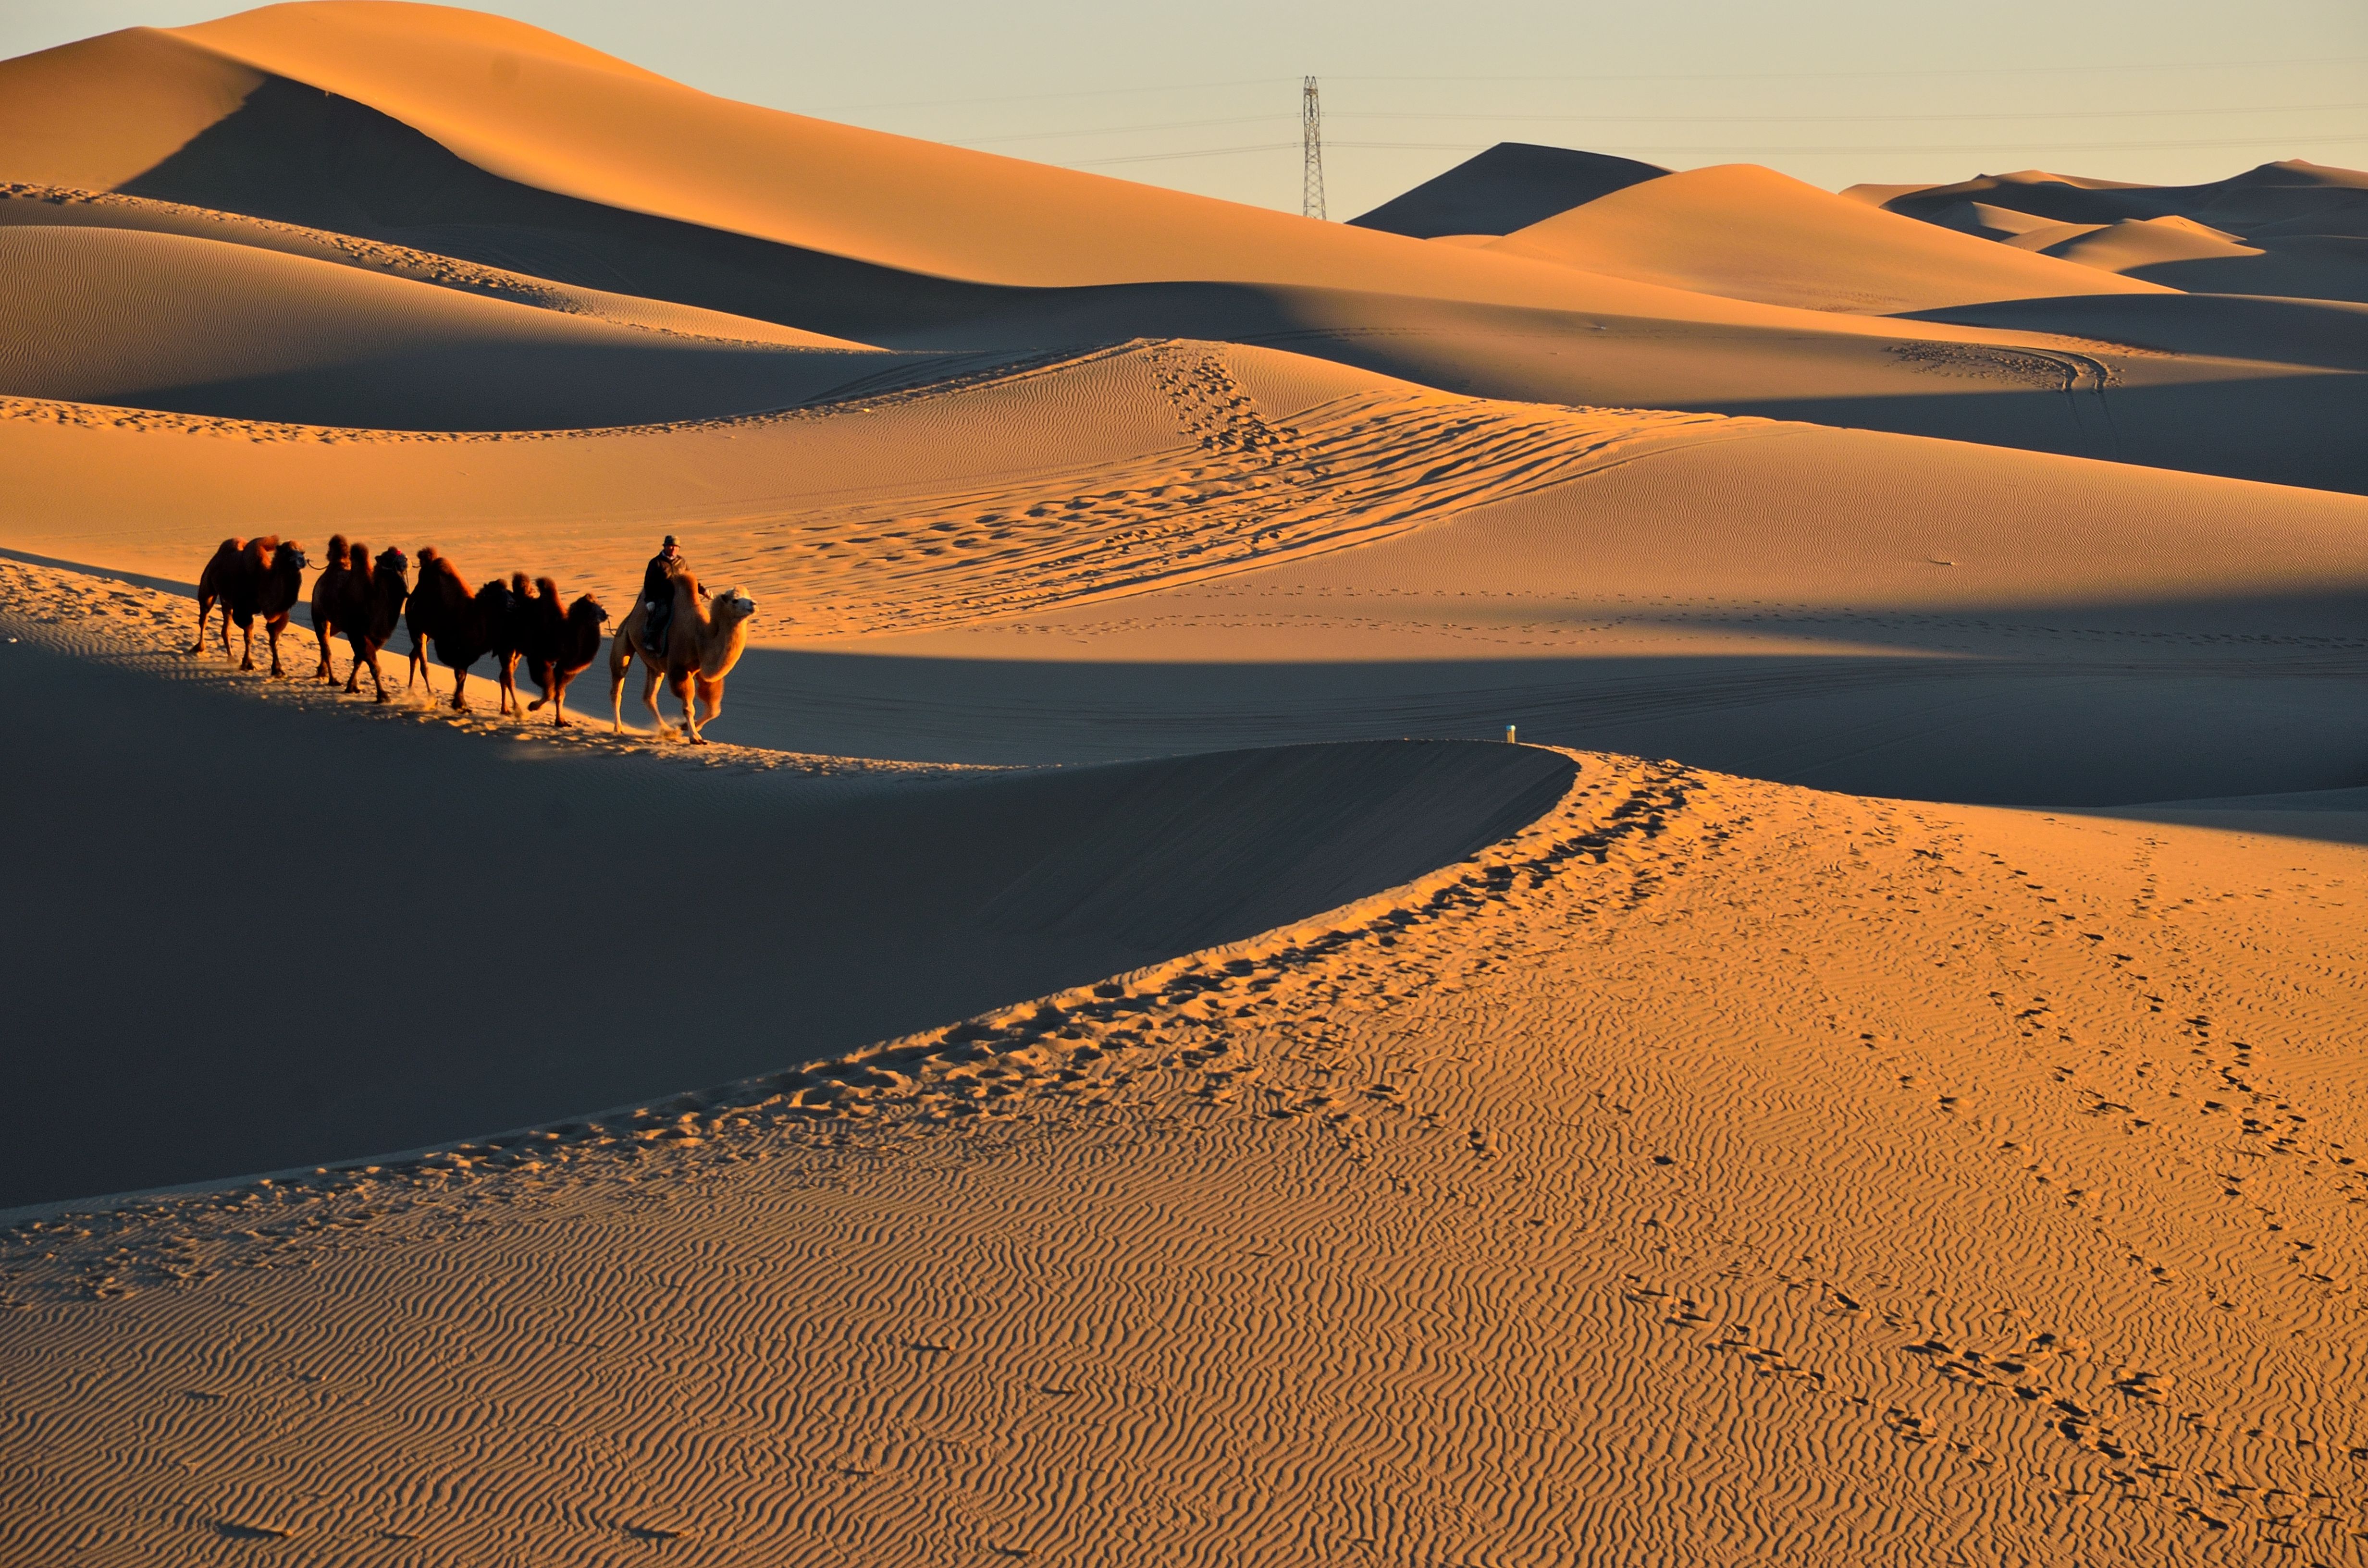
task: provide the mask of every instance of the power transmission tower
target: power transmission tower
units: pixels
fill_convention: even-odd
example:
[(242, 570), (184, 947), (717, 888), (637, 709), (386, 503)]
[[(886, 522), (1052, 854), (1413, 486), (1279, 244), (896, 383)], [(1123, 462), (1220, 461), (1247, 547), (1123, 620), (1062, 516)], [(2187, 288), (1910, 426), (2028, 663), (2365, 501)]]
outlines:
[(1321, 114), (1316, 76), (1309, 75), (1304, 78), (1303, 96), (1303, 134), (1304, 154), (1303, 188), (1303, 215), (1319, 220), (1326, 219), (1322, 161)]

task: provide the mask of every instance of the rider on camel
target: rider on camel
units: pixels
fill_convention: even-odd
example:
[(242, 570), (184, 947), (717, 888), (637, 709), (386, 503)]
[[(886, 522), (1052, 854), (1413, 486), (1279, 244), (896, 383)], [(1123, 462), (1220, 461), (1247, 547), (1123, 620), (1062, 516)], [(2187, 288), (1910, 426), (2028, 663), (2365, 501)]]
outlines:
[(655, 659), (664, 660), (666, 632), (674, 608), (673, 574), (684, 569), (674, 535), (666, 535), (659, 552), (647, 562), (641, 596), (645, 608), (641, 642)]

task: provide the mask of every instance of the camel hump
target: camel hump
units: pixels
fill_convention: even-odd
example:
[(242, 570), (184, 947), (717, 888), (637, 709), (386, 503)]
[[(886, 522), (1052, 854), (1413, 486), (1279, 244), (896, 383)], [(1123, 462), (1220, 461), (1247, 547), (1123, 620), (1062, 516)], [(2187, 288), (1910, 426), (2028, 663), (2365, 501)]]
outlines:
[(439, 553), (436, 547), (429, 545), (422, 545), (418, 551), (418, 556), (423, 565), (439, 559)]
[(281, 541), (278, 535), (257, 536), (248, 541), (247, 550), (260, 553), (268, 553), (279, 550)]
[(522, 571), (514, 571), (509, 581), (510, 589), (521, 597), (529, 597), (529, 580), (527, 574)]
[(559, 599), (559, 591), (554, 579), (548, 576), (534, 578), (534, 587), (538, 595), (542, 598), (555, 602)]
[[(370, 550), (366, 543), (357, 540), (349, 543), (347, 548), (346, 558), (351, 569), (358, 571), (368, 571), (371, 558)], [(331, 554), (334, 560), (336, 553), (336, 544), (333, 540)]]
[(342, 533), (337, 533), (331, 536), (327, 549), (328, 557), (333, 561), (341, 562), (347, 558), (347, 540)]
[(234, 537), (225, 539), (217, 546), (216, 556), (235, 555), (245, 548), (245, 540)]

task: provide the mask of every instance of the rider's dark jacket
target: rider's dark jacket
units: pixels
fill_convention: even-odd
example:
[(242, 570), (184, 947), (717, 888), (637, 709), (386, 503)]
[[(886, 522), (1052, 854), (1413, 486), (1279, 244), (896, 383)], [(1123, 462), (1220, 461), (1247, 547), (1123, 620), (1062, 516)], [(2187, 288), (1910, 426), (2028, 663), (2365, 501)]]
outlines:
[(644, 602), (654, 602), (663, 608), (670, 608), (673, 602), (673, 590), (671, 581), (671, 567), (681, 559), (678, 555), (671, 559), (662, 552), (651, 559), (645, 569), (642, 597)]

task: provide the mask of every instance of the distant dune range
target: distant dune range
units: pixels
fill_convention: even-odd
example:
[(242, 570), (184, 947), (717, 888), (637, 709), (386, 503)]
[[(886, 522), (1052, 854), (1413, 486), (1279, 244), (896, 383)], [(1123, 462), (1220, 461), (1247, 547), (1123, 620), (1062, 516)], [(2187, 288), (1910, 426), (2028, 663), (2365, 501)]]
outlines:
[(2269, 165), (2228, 179), (2188, 187), (2150, 187), (2029, 171), (1933, 187), (1860, 187), (1842, 193), (1890, 210), (2010, 246), (2189, 290), (2360, 301), (2368, 299), (2368, 174), (2295, 162)]
[[(1855, 254), (1889, 216), (1775, 181), (1729, 208), (1668, 211), (1659, 192), (1701, 188), (1696, 176), (1647, 179), (1599, 199), (1654, 214), (1622, 242), (1587, 250), (1588, 266), (1285, 216), (730, 104), (515, 25), (433, 8), (270, 8), (197, 28), (116, 34), (0, 65), (0, 176), (30, 185), (123, 191), (397, 244), (587, 288), (674, 301), (884, 347), (1024, 351), (1146, 335), (1266, 343), (1481, 396), (1802, 418), (2330, 488), (2368, 488), (2353, 431), (2368, 409), (2358, 351), (2293, 360), (2216, 329), (2224, 301), (2178, 297), (2179, 312), (2132, 321), (2109, 307), (2160, 285), (1950, 235), (1904, 218), (1885, 244), (1924, 256), (1915, 280), (1873, 289)], [(1794, 273), (1778, 302), (1732, 267), (1669, 265), (1691, 226), (1707, 257), (1727, 232), (1784, 233)], [(2075, 301), (2036, 328), (1981, 315), (1978, 305), (2038, 296)], [(1942, 324), (1873, 318), (1903, 302), (1976, 307)], [(2359, 324), (2345, 318), (2307, 337), (2356, 345)], [(313, 422), (339, 423), (338, 398), (324, 396)]]
[[(1829, 194), (1743, 165), (1675, 171), (1567, 149), (1502, 145), (1348, 223), (1325, 223), (723, 102), (523, 25), (435, 6), (339, 1), (98, 38), (0, 65), (0, 808), (10, 826), (0, 953), (0, 1561), (41, 1563), (1526, 1563), (1960, 1568), (1968, 1563), (2363, 1563), (2368, 982), (2368, 307), (2356, 278), (2368, 176), (2293, 162), (2161, 190), (2034, 173)], [(190, 655), (191, 582), (225, 536), (301, 541), (317, 569), (331, 537), (444, 555), (469, 587), (524, 572), (624, 616), (659, 538), (756, 609), (702, 749), (677, 744), (588, 670), (566, 710), (497, 717), (487, 660), (409, 685), (397, 631), (385, 706), (323, 682), (305, 607), (281, 634), (288, 683)]]

